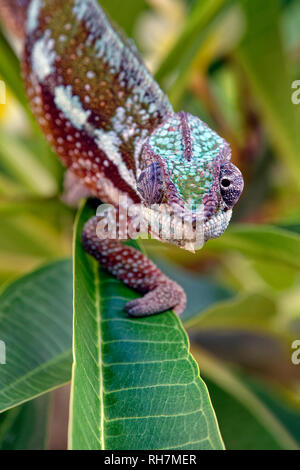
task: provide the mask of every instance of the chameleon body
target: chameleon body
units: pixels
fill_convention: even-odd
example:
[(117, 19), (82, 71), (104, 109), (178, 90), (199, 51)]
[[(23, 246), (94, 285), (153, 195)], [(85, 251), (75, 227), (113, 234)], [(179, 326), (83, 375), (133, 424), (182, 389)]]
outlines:
[[(142, 216), (147, 220), (164, 206), (179, 223), (188, 215), (192, 225), (192, 234), (186, 239), (171, 239), (172, 243), (193, 251), (195, 227), (200, 216), (197, 208), (201, 208), (201, 222), (203, 241), (220, 236), (229, 224), (232, 210), (243, 189), (243, 179), (240, 172), (230, 161), (230, 146), (201, 120), (184, 112), (174, 113), (171, 104), (145, 67), (134, 45), (113, 27), (96, 0), (0, 0), (0, 11), (6, 23), (24, 39), (23, 71), (27, 92), (32, 108), (47, 139), (69, 170), (74, 181), (78, 181), (92, 195), (113, 206), (111, 211), (120, 225), (119, 202), (126, 197), (127, 205), (140, 204)], [(145, 294), (142, 298), (129, 303), (125, 308), (131, 316), (151, 315), (172, 308), (179, 314), (184, 310), (186, 299), (183, 289), (161, 273), (156, 266), (141, 253), (113, 238), (100, 239), (97, 233), (98, 216), (86, 223), (83, 235), (83, 247), (106, 269), (129, 286)], [(131, 224), (133, 220), (129, 216), (126, 221)], [(153, 236), (161, 237), (152, 231)]]

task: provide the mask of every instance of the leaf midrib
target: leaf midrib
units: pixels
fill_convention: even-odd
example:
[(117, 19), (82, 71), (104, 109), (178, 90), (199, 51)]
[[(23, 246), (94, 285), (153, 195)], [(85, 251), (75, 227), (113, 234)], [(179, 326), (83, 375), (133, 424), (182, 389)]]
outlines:
[(97, 343), (98, 357), (99, 379), (100, 407), (100, 429), (99, 427), (100, 435), (100, 441), (102, 450), (105, 450), (105, 445), (104, 424), (105, 420), (104, 409), (104, 388), (103, 369), (102, 350), (101, 311), (100, 307), (101, 303), (100, 294), (100, 284), (99, 269), (97, 263), (93, 261), (94, 281), (94, 287), (95, 307), (96, 311), (97, 333)]
[[(102, 345), (106, 343), (102, 339), (103, 335), (101, 313), (101, 302), (104, 298), (101, 298), (100, 285), (99, 267), (97, 263), (93, 261), (93, 266), (94, 280), (93, 284), (94, 290), (94, 297), (96, 317), (97, 327), (97, 336), (98, 366), (99, 373), (100, 419), (100, 442), (102, 450), (105, 450), (105, 423), (108, 423), (121, 420), (134, 420), (168, 417), (185, 416), (188, 414), (192, 414), (202, 412), (206, 421), (206, 417), (201, 408), (190, 412), (191, 413), (180, 413), (168, 415), (151, 415), (141, 416), (117, 417), (110, 419), (106, 418), (105, 415), (104, 399), (105, 393), (103, 367), (104, 366), (102, 354)], [(181, 330), (176, 325), (176, 329), (183, 334), (182, 342), (185, 343), (185, 337)], [(113, 390), (107, 393), (110, 394), (119, 391), (124, 391), (122, 390)], [(202, 441), (206, 440), (210, 441), (209, 433)], [(196, 375), (195, 378), (192, 382), (197, 386)], [(152, 388), (152, 386), (146, 386), (142, 388)], [(132, 387), (133, 390), (140, 387)], [(143, 340), (140, 342), (149, 342)], [(187, 385), (185, 384), (177, 384), (180, 385)], [(116, 340), (118, 343), (120, 340)], [(112, 341), (108, 341), (109, 344)], [(180, 344), (181, 342), (175, 342)]]

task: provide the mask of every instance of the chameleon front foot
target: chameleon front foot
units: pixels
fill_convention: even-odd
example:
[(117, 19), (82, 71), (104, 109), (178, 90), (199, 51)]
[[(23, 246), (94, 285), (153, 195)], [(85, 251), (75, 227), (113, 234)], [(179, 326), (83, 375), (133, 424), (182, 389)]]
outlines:
[(144, 294), (144, 297), (140, 298), (128, 303), (125, 307), (126, 312), (131, 316), (136, 317), (150, 316), (171, 309), (178, 315), (184, 310), (186, 303), (186, 296), (182, 288), (175, 282), (171, 280), (158, 269), (155, 264), (140, 252), (130, 246), (124, 245), (118, 240), (97, 238), (97, 225), (100, 219), (98, 217), (94, 217), (85, 224), (82, 240), (85, 251), (91, 255), (101, 264), (103, 268), (130, 287)]
[(132, 301), (126, 304), (124, 309), (131, 317), (143, 317), (152, 315), (172, 309), (178, 316), (184, 311), (186, 304), (186, 296), (184, 290), (176, 283), (170, 280), (166, 280), (159, 285), (153, 290), (149, 292), (143, 297)]

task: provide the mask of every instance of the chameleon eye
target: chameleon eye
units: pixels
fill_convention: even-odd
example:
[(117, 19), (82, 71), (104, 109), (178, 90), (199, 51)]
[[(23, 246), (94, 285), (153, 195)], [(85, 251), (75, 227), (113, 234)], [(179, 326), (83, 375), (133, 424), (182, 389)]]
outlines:
[(228, 209), (231, 209), (237, 202), (240, 197), (243, 190), (244, 184), (243, 178), (239, 169), (234, 165), (230, 162), (226, 162), (221, 165), (220, 174), (220, 186), (221, 194), (222, 198), (226, 205)]
[(137, 183), (137, 188), (142, 198), (147, 205), (157, 204), (161, 202), (165, 191), (163, 173), (160, 164), (157, 162), (152, 162), (146, 169), (142, 171)]
[(227, 178), (224, 178), (221, 180), (221, 184), (223, 188), (227, 188), (231, 185), (231, 181)]

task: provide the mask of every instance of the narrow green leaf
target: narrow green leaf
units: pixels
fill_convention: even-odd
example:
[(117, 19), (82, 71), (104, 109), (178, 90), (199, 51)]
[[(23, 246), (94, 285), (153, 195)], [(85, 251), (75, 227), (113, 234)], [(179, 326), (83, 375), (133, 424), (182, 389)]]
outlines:
[(11, 253), (6, 253), (3, 249), (0, 252), (1, 265), (0, 266), (0, 286), (7, 286), (11, 282), (22, 276), (26, 273), (28, 273), (36, 269), (45, 263), (45, 257), (38, 257), (27, 255)]
[[(239, 378), (259, 399), (284, 425), (287, 430), (297, 443), (300, 449), (300, 407), (299, 400), (289, 400), (289, 396), (285, 395), (285, 390), (278, 389), (278, 387), (272, 387), (266, 382), (256, 379), (251, 376), (243, 374), (239, 374)], [(296, 398), (297, 396), (297, 389), (296, 392)]]
[(198, 368), (189, 352), (188, 339), (178, 318), (171, 312), (144, 319), (129, 319), (122, 309), (127, 301), (136, 297), (135, 293), (102, 271), (98, 264), (83, 251), (81, 243), (81, 234), (84, 222), (94, 213), (87, 205), (78, 217), (74, 253), (74, 309), (74, 358), (70, 420), (69, 447), (75, 449), (220, 449), (223, 445), (205, 384), (200, 380)]
[(240, 329), (255, 330), (253, 331), (269, 330), (270, 324), (277, 313), (275, 301), (273, 299), (261, 294), (244, 294), (228, 300), (217, 302), (212, 306), (196, 315), (185, 322), (185, 327), (192, 330), (205, 329), (231, 329), (235, 328)]
[(300, 236), (290, 231), (279, 228), (275, 226), (244, 224), (237, 224), (231, 226), (229, 230), (221, 237), (217, 240), (209, 241), (206, 246), (206, 250), (221, 251), (229, 251), (231, 250), (240, 252), (250, 258), (265, 260), (274, 262), (289, 266), (296, 269), (300, 269)]
[[(64, 240), (61, 233), (49, 222), (37, 216), (24, 212), (24, 214), (9, 214), (3, 215), (0, 210), (1, 221), (0, 244), (0, 251), (6, 256), (10, 255), (21, 256), (34, 256), (46, 260), (50, 258), (52, 259), (64, 256), (68, 253), (64, 248), (63, 243)], [(48, 206), (45, 203), (44, 209)]]
[(57, 194), (57, 183), (54, 177), (36, 157), (29, 149), (13, 136), (8, 136), (6, 132), (0, 131), (0, 137), (1, 141), (0, 154), (1, 165), (6, 169), (6, 171), (13, 175), (17, 181), (23, 183), (25, 188), (37, 195), (47, 196), (49, 197)]
[[(217, 18), (213, 17), (203, 28), (194, 39), (194, 44), (190, 51), (178, 65), (176, 72), (174, 81), (170, 80), (170, 85), (167, 89), (169, 98), (174, 107), (178, 108), (182, 102), (183, 98), (186, 94), (190, 78), (202, 73), (205, 74), (209, 65), (230, 53), (242, 37), (244, 24), (242, 15), (239, 6), (229, 7), (229, 2), (225, 2), (224, 4), (220, 4), (219, 11), (217, 11)], [(229, 103), (222, 103), (226, 97), (226, 90), (223, 85), (222, 93), (218, 96), (216, 90), (213, 90), (216, 95), (217, 100), (222, 104), (222, 112), (229, 113), (233, 109), (232, 95)], [(198, 103), (198, 108), (193, 111), (197, 115), (201, 110), (202, 118), (206, 116), (200, 108)], [(227, 67), (221, 69), (227, 71)], [(217, 74), (214, 74), (215, 82)], [(214, 82), (210, 84), (214, 87)]]
[(209, 389), (214, 405), (218, 414), (226, 448), (228, 450), (282, 450), (282, 447), (254, 414), (249, 410), (248, 405), (238, 399), (227, 390), (223, 388), (217, 383), (206, 376), (205, 380)]
[[(224, 439), (226, 448), (236, 450), (245, 450), (300, 449), (297, 443), (298, 437), (291, 432), (291, 428), (287, 423), (287, 417), (279, 413), (275, 408), (268, 405), (267, 400), (262, 400), (260, 396), (238, 375), (233, 372), (223, 364), (208, 355), (193, 344), (192, 350), (194, 355), (201, 364), (201, 370), (208, 383), (213, 403), (216, 407), (217, 413), (220, 418), (220, 426), (222, 434), (224, 433)], [(295, 411), (294, 418), (299, 417), (299, 413)], [(266, 387), (264, 387), (264, 393), (267, 394)]]
[(22, 78), (21, 67), (20, 61), (16, 54), (4, 35), (1, 28), (1, 23), (0, 26), (0, 55), (1, 59), (0, 64), (0, 78), (4, 81), (6, 86), (8, 87), (20, 104), (25, 112), (26, 112), (33, 130), (34, 130), (40, 133), (39, 128), (35, 120), (28, 104), (28, 100), (26, 94), (24, 83)]
[(49, 401), (49, 395), (45, 395), (6, 412), (0, 414), (0, 450), (45, 450), (48, 428)]
[(0, 173), (0, 198), (21, 198), (26, 196), (26, 191), (24, 187), (22, 187), (22, 185), (18, 183), (12, 178)]
[(70, 380), (72, 359), (71, 347), (72, 299), (72, 269), (70, 260), (56, 262), (18, 280), (5, 289), (0, 297), (0, 340), (6, 344), (6, 365), (0, 365), (0, 412), (11, 408), (40, 395), (65, 383)]
[(298, 270), (285, 265), (281, 265), (277, 263), (273, 262), (269, 262), (264, 260), (257, 260), (253, 261), (252, 265), (255, 270), (264, 281), (264, 282), (270, 286), (274, 289), (282, 291), (289, 288), (293, 286), (295, 282), (298, 275)]
[(0, 65), (0, 77), (4, 80), (6, 84), (10, 89), (23, 107), (28, 111), (27, 101), (23, 84), (20, 63), (18, 58), (14, 52), (0, 29), (0, 58), (1, 56)]
[(155, 76), (156, 80), (163, 84), (164, 84), (167, 78), (171, 77), (179, 67), (184, 72), (186, 69), (188, 63), (190, 63), (199, 49), (200, 43), (203, 38), (204, 30), (210, 25), (220, 12), (222, 12), (223, 8), (227, 8), (231, 1), (225, 0), (202, 0), (201, 2), (197, 2), (195, 6), (191, 11), (186, 21), (185, 27), (179, 36), (175, 44), (157, 71)]
[(120, 26), (128, 36), (132, 37), (134, 32), (136, 21), (139, 15), (140, 14), (149, 7), (149, 6), (146, 0), (137, 0), (126, 2), (122, 0), (98, 0), (100, 4), (106, 11), (119, 27)]
[(261, 9), (261, 0), (241, 0), (240, 4), (245, 15), (247, 30), (242, 42), (237, 51), (237, 56), (243, 67), (265, 119), (265, 123), (271, 134), (273, 142), (278, 149), (283, 162), (288, 168), (295, 185), (299, 190), (299, 181), (300, 163), (299, 152), (300, 144), (299, 125), (300, 121), (299, 110), (292, 102), (292, 81), (289, 72), (281, 35), (280, 8), (278, 0), (265, 0)]

